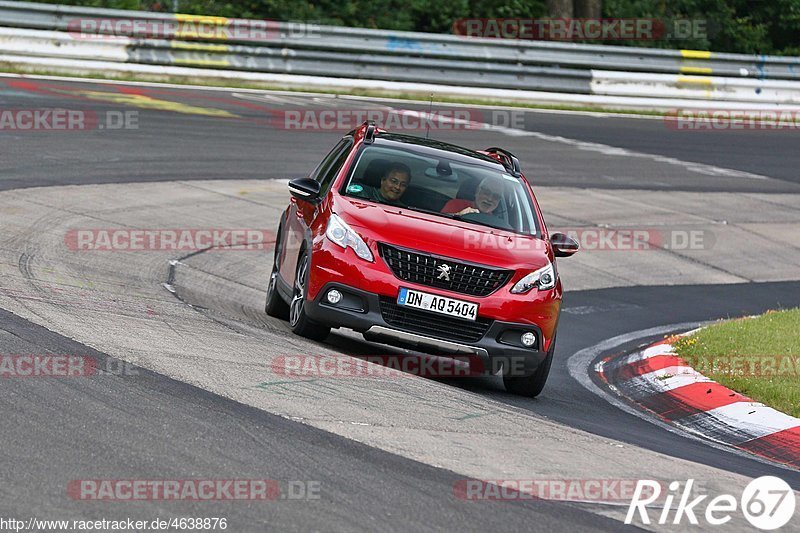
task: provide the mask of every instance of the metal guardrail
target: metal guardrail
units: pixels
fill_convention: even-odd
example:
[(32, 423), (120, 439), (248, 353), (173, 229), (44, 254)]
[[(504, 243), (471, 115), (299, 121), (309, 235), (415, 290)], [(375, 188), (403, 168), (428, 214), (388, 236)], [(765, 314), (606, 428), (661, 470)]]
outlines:
[[(0, 1), (0, 27), (9, 28), (0, 35), (0, 54), (11, 52), (19, 56), (64, 57), (86, 60), (97, 58), (97, 50), (115, 50), (103, 59), (146, 65), (177, 66), (252, 72), (376, 80), (392, 82), (565, 93), (642, 96), (786, 103), (800, 102), (800, 57), (753, 56), (684, 50), (671, 50), (535, 41), (470, 38), (460, 36), (285, 23), (246, 20), (19, 2)], [(112, 26), (117, 37), (81, 34), (81, 21), (139, 21), (176, 28), (175, 39), (152, 39), (143, 24), (100, 24), (96, 31)], [(196, 30), (200, 27), (236, 30), (232, 36)], [(252, 37), (264, 28), (267, 34), (262, 37)]]
[(592, 75), (589, 71), (533, 67), (477, 62), (454, 64), (448, 61), (387, 55), (362, 54), (355, 60), (351, 54), (310, 50), (292, 50), (266, 47), (235, 45), (209, 45), (179, 41), (130, 39), (105, 41), (79, 41), (62, 32), (0, 28), (0, 51), (25, 56), (63, 57), (72, 59), (121, 61), (146, 65), (179, 66), (302, 75), (378, 79), (399, 82), (435, 83), (473, 87), (521, 89), (589, 94)]
[[(785, 79), (800, 80), (800, 57), (754, 56), (686, 50), (672, 50), (535, 41), (471, 38), (450, 35), (325, 26), (318, 26), (316, 36), (298, 35), (296, 29), (302, 24), (278, 23), (273, 26), (274, 37), (250, 41), (249, 45), (273, 48), (316, 49), (346, 53), (363, 53), (413, 56), (417, 58), (471, 61), (479, 58), (487, 62), (586, 69), (615, 70), (639, 72), (707, 75), (764, 79)], [(180, 15), (20, 2), (0, 1), (0, 26), (68, 31), (71, 21), (88, 18), (121, 20), (130, 19), (166, 22), (177, 21), (236, 26), (245, 29), (263, 21)], [(235, 39), (212, 39), (217, 43), (237, 44)], [(125, 36), (142, 37), (133, 30)]]

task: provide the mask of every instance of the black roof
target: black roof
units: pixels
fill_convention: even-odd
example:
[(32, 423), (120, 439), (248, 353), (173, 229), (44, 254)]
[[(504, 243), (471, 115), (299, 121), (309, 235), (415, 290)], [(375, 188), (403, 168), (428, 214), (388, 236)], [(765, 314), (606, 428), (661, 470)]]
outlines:
[(382, 133), (375, 136), (375, 145), (413, 145), (417, 148), (421, 148), (423, 152), (444, 151), (457, 156), (456, 159), (469, 158), (485, 163), (491, 164), (493, 168), (499, 168), (508, 171), (499, 161), (488, 156), (469, 149), (434, 139), (428, 139), (420, 137), (402, 134), (390, 133)]

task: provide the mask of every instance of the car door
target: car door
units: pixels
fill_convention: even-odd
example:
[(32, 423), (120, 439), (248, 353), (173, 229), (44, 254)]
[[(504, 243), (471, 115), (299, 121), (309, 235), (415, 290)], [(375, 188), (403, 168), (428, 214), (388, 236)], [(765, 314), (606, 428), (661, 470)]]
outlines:
[[(280, 264), (280, 276), (291, 286), (294, 282), (297, 264), (301, 247), (308, 233), (312, 222), (319, 212), (319, 205), (308, 202), (291, 197), (288, 211), (286, 217), (283, 235), (283, 258)], [(316, 168), (309, 177), (319, 182), (321, 196), (325, 197), (329, 192), (335, 178), (351, 151), (354, 143), (353, 136), (343, 137)]]

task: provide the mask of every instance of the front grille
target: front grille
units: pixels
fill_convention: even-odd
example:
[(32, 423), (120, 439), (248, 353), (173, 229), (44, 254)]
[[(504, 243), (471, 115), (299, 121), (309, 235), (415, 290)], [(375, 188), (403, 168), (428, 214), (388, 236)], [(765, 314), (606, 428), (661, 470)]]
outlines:
[[(507, 283), (513, 271), (462, 262), (446, 258), (394, 247), (380, 242), (379, 248), (381, 255), (396, 277), (402, 280), (479, 297), (487, 296)], [(447, 271), (447, 275), (443, 275), (443, 271)]]
[(434, 313), (399, 306), (393, 298), (381, 297), (380, 302), (381, 313), (384, 320), (390, 325), (399, 329), (451, 341), (473, 342), (478, 341), (485, 335), (493, 321), (488, 319), (478, 317), (476, 321), (465, 320)]

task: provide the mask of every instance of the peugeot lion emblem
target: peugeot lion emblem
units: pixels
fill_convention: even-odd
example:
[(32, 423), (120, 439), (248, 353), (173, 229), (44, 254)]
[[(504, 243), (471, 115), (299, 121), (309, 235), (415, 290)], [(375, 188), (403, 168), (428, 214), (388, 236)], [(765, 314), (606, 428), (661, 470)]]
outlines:
[(451, 269), (450, 265), (444, 264), (437, 266), (439, 273), (437, 279), (443, 279), (448, 282), (450, 281), (450, 269)]

